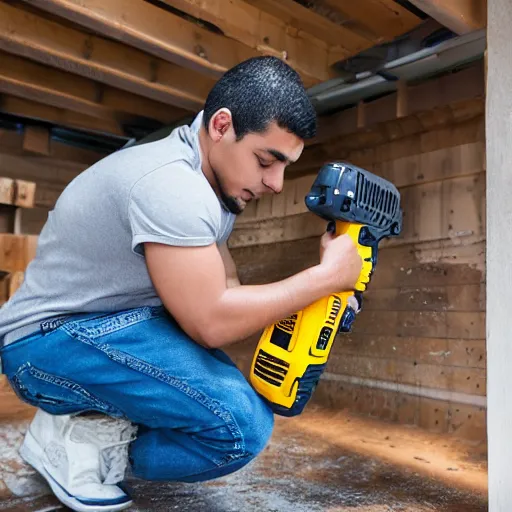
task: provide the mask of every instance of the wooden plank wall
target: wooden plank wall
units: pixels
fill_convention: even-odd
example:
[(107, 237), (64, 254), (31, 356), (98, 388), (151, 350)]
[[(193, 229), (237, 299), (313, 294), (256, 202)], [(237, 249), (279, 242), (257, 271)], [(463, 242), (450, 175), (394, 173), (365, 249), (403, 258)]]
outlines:
[(16, 179), (30, 180), (37, 183), (35, 202), (35, 208), (23, 210), (21, 218), (22, 226), (22, 232), (28, 234), (39, 234), (46, 220), (48, 212), (54, 205), (57, 199), (67, 184), (81, 172), (105, 155), (77, 148), (51, 140), (48, 154), (28, 151), (26, 147), (27, 133), (20, 133), (9, 130), (0, 130), (0, 176)]
[[(428, 111), (415, 110), (413, 97), (420, 89), (412, 89), (408, 108), (415, 115), (382, 123), (387, 115), (394, 115), (389, 96), (373, 103), (386, 109), (367, 108), (367, 123), (375, 127), (353, 133), (345, 129), (337, 139), (328, 139), (307, 149), (298, 166), (291, 170), (283, 194), (252, 204), (239, 220), (229, 243), (243, 283), (266, 283), (285, 277), (318, 262), (318, 239), (326, 224), (305, 210), (303, 199), (322, 161), (339, 156), (394, 181), (401, 190), (405, 212), (403, 237), (384, 244), (380, 254), (378, 268), (352, 335), (338, 338), (325, 376), (314, 398), (337, 409), (346, 408), (375, 416), (457, 435), (479, 441), (485, 439), (485, 335), (484, 328), (485, 176), (483, 103), (481, 98), (447, 106), (427, 105)], [(0, 176), (37, 181), (36, 207), (33, 220), (27, 219), (24, 233), (37, 233), (60, 192), (76, 175), (101, 156), (52, 142), (45, 155), (25, 152), (22, 134), (0, 131)], [(257, 341), (256, 337), (229, 350), (245, 372)], [(441, 81), (428, 89), (445, 98), (452, 88), (438, 86), (448, 82)], [(340, 115), (323, 125), (333, 127), (347, 116)]]
[[(34, 242), (37, 237), (29, 235), (38, 235), (47, 218), (48, 212), (54, 205), (58, 197), (67, 184), (84, 169), (99, 159), (102, 155), (51, 141), (48, 154), (42, 155), (36, 152), (27, 151), (25, 134), (7, 130), (0, 130), (0, 176), (16, 179), (30, 180), (37, 183), (35, 198), (35, 208), (24, 208), (20, 210), (20, 232), (29, 236), (0, 235), (0, 258), (5, 269), (18, 275), (22, 273), (35, 252)], [(30, 417), (35, 410), (18, 399), (13, 392), (4, 376), (0, 374), (0, 420), (6, 419)], [(4, 300), (8, 291), (4, 289), (8, 282), (0, 281), (0, 303)]]
[[(404, 211), (404, 229), (400, 238), (383, 244), (377, 270), (365, 299), (364, 309), (357, 320), (352, 335), (338, 337), (328, 365), (326, 377), (317, 388), (315, 399), (336, 409), (347, 409), (440, 432), (451, 432), (460, 437), (477, 441), (485, 440), (485, 245), (485, 140), (483, 115), (481, 111), (475, 117), (389, 142), (349, 152), (346, 159), (395, 182), (401, 191)], [(304, 210), (303, 197), (313, 179), (312, 174), (286, 182), (283, 197), (255, 205), (246, 218), (240, 220), (232, 237), (232, 251), (243, 283), (259, 283), (277, 280), (316, 263), (318, 259), (318, 236), (326, 225)], [(232, 348), (231, 353), (246, 372), (257, 337), (242, 346)], [(277, 212), (284, 212), (284, 217), (271, 219)]]

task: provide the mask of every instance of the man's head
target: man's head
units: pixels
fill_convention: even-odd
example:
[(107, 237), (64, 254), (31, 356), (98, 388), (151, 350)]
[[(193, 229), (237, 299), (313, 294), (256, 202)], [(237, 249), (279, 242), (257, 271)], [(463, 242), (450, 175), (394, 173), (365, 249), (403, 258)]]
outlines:
[(240, 213), (249, 201), (267, 193), (278, 193), (282, 190), (285, 166), (299, 158), (304, 146), (304, 140), (314, 136), (316, 131), (316, 114), (297, 73), (280, 59), (273, 57), (259, 57), (245, 61), (226, 72), (210, 91), (204, 108), (203, 153), (205, 171), (212, 175), (216, 190), (227, 207), (234, 213)]

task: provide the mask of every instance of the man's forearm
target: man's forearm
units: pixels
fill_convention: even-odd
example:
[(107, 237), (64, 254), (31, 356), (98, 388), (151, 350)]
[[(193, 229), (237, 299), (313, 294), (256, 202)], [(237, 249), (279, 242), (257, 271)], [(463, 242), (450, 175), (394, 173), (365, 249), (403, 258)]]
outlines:
[(243, 286), (227, 289), (209, 311), (209, 319), (206, 323), (202, 335), (205, 345), (216, 348), (238, 341), (245, 338), (267, 326), (300, 310), (331, 292), (328, 282), (319, 266), (308, 269), (282, 281), (265, 285)]

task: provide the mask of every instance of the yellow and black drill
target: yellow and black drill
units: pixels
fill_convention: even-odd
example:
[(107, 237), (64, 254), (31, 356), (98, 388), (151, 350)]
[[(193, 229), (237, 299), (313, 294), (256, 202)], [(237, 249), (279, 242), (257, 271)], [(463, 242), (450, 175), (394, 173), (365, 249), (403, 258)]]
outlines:
[(329, 222), (329, 228), (335, 223), (336, 235), (348, 234), (354, 241), (363, 261), (362, 270), (354, 290), (337, 293), (321, 299), (304, 309), (266, 328), (261, 337), (252, 362), (250, 377), (251, 383), (258, 393), (267, 400), (275, 413), (284, 416), (294, 416), (300, 414), (309, 400), (325, 368), (331, 348), (337, 333), (350, 332), (357, 311), (349, 304), (349, 298), (354, 295), (361, 307), (362, 294), (370, 280), (377, 262), (378, 244), (383, 238), (400, 235), (402, 224), (402, 211), (400, 205), (400, 194), (394, 185), (386, 180), (346, 162), (333, 162), (323, 166), (305, 199), (308, 209)]

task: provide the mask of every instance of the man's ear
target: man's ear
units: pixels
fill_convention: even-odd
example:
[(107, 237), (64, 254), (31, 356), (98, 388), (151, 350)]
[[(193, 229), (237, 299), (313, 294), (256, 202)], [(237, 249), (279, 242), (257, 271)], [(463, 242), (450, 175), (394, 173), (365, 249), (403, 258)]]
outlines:
[(208, 128), (209, 134), (214, 142), (219, 142), (232, 126), (232, 115), (230, 110), (226, 108), (221, 108), (211, 117)]

